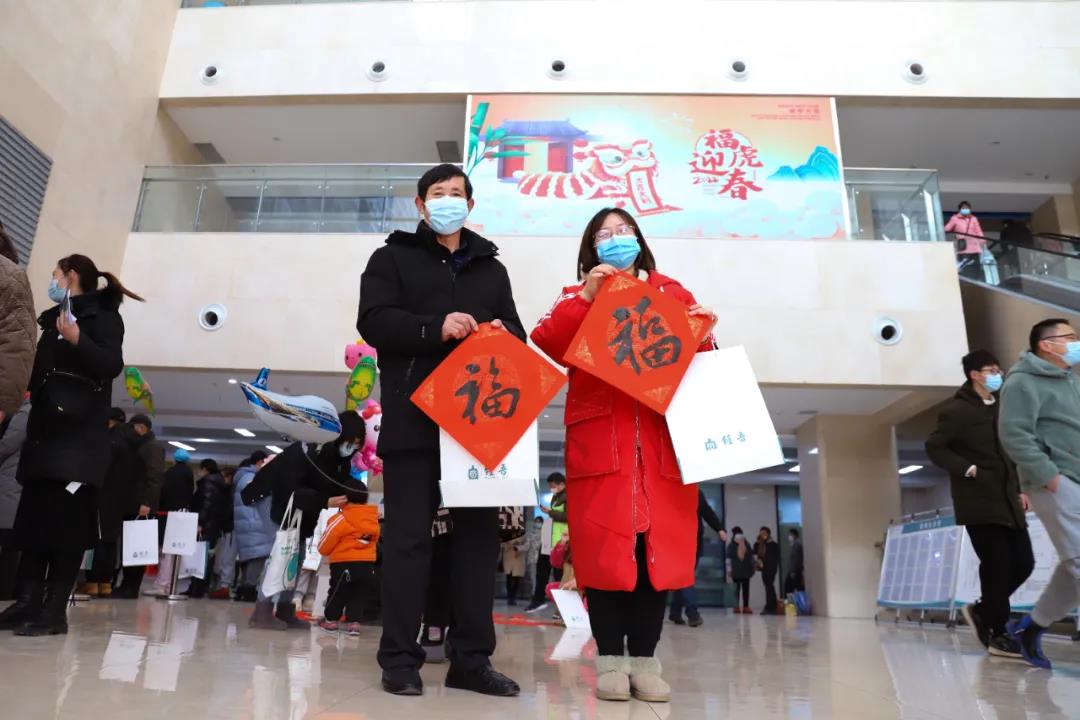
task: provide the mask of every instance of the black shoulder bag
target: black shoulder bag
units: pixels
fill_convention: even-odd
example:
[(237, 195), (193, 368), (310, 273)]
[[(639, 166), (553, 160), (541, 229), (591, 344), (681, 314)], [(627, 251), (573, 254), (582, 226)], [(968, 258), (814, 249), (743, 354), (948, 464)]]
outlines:
[(49, 419), (73, 423), (90, 420), (95, 409), (102, 405), (104, 389), (101, 384), (89, 378), (73, 373), (54, 369), (47, 373), (37, 397), (34, 401), (35, 407), (41, 409)]

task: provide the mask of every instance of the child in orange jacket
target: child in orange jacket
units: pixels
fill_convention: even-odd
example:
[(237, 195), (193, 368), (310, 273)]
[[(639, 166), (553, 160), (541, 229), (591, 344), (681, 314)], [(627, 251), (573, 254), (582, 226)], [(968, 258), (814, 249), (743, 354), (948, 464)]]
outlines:
[(325, 618), (319, 624), (324, 631), (336, 634), (341, 628), (340, 622), (343, 612), (345, 617), (345, 632), (351, 636), (358, 636), (365, 609), (374, 608), (376, 548), (380, 533), (378, 518), (378, 508), (367, 504), (367, 489), (363, 488), (344, 493), (349, 501), (327, 523), (326, 530), (319, 545), (319, 553), (330, 559), (331, 587), (325, 610)]

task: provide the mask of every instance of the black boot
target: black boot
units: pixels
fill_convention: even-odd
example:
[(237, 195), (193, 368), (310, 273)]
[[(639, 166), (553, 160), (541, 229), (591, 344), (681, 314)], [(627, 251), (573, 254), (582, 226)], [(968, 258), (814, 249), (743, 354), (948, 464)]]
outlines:
[(67, 614), (67, 607), (69, 603), (71, 588), (67, 583), (49, 583), (42, 611), (36, 619), (28, 621), (16, 630), (14, 634), (20, 636), (40, 636), (64, 634), (68, 633)]
[(288, 629), (306, 629), (310, 628), (310, 623), (300, 619), (296, 614), (296, 608), (295, 603), (291, 602), (279, 603), (276, 606), (275, 617), (279, 620), (285, 623)]
[(44, 594), (44, 584), (34, 581), (23, 583), (15, 603), (6, 608), (0, 615), (0, 630), (14, 630), (29, 621), (36, 619), (41, 612)]

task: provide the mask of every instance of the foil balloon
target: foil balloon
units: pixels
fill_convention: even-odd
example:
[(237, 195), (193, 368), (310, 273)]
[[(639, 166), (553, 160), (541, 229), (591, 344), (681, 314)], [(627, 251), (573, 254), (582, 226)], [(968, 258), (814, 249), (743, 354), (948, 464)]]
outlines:
[(291, 439), (303, 442), (324, 443), (337, 439), (341, 432), (341, 426), (336, 409), (330, 402), (320, 397), (308, 395), (290, 396), (268, 391), (269, 368), (262, 368), (254, 382), (243, 382), (239, 384), (254, 416), (269, 428)]
[(140, 371), (135, 367), (127, 367), (124, 372), (124, 379), (126, 391), (136, 405), (140, 404), (153, 416), (155, 412), (152, 391), (148, 383), (143, 377)]
[(350, 411), (358, 411), (364, 402), (370, 398), (378, 376), (377, 359), (377, 353), (374, 347), (360, 339), (356, 343), (346, 346), (345, 353), (345, 363), (352, 371), (347, 383), (345, 410)]
[(383, 469), (383, 463), (376, 453), (381, 426), (382, 411), (381, 406), (378, 402), (368, 400), (366, 407), (359, 413), (364, 420), (366, 430), (364, 447), (353, 456), (353, 468), (369, 471), (372, 476), (381, 474)]

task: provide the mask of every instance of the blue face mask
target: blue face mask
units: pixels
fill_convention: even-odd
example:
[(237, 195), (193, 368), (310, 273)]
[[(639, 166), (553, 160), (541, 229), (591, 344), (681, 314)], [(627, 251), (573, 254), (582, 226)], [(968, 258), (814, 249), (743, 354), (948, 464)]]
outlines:
[(56, 303), (59, 303), (63, 301), (67, 292), (67, 288), (60, 287), (56, 278), (52, 278), (48, 290), (48, 295), (49, 299)]
[(1001, 388), (1003, 384), (1003, 378), (1001, 374), (989, 374), (985, 376), (985, 384), (987, 389), (991, 392), (998, 392)]
[(1070, 368), (1080, 364), (1080, 341), (1072, 341), (1070, 342), (1064, 343), (1066, 347), (1066, 353), (1059, 355), (1062, 359)]
[(428, 223), (437, 234), (444, 236), (452, 235), (457, 232), (463, 227), (469, 212), (467, 201), (463, 198), (446, 196), (426, 201), (425, 205), (429, 215)]
[(971, 209), (966, 207), (959, 209), (959, 213), (963, 216), (969, 216), (971, 213)]
[(635, 235), (615, 236), (609, 240), (602, 242), (596, 246), (597, 255), (600, 262), (611, 266), (619, 270), (625, 270), (631, 267), (640, 254), (640, 246)]

